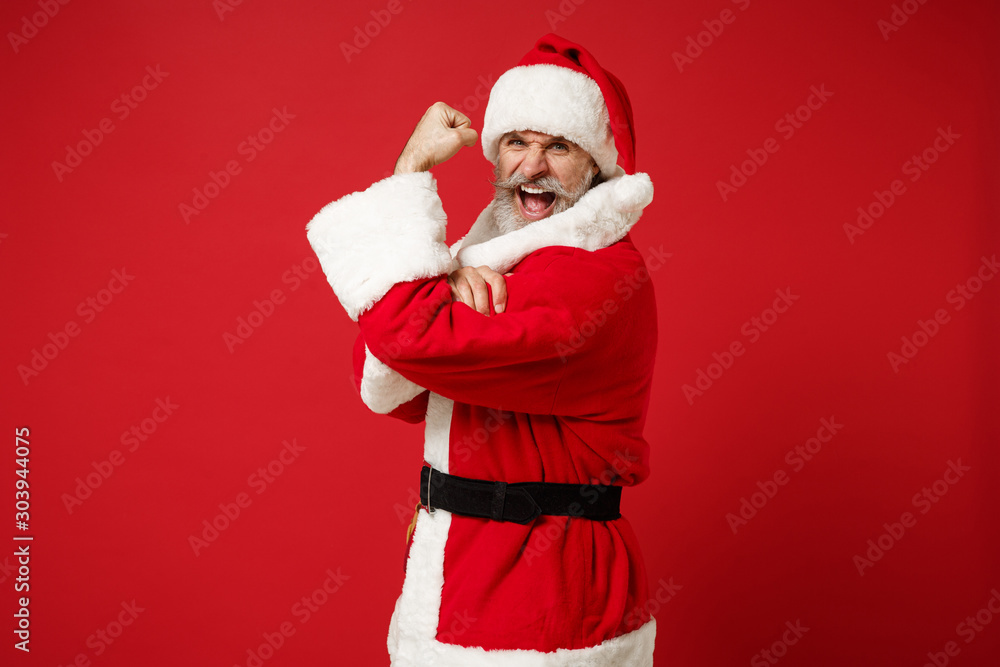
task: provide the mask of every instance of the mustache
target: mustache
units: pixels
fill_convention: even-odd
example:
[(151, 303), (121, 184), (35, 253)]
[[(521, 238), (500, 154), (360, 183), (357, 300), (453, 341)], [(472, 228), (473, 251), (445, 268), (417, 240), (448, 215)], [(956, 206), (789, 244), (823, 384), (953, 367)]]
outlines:
[(506, 179), (495, 178), (491, 183), (497, 191), (503, 190), (512, 191), (516, 189), (519, 185), (526, 184), (552, 192), (559, 197), (575, 199), (578, 193), (569, 190), (562, 185), (556, 178), (548, 176), (533, 180), (528, 178), (522, 174), (516, 172)]

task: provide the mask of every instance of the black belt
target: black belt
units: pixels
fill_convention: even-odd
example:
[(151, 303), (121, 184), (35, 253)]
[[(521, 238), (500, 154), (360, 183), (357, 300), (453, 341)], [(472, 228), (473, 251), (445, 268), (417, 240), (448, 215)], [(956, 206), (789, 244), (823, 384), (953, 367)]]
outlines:
[(455, 514), (523, 524), (529, 523), (540, 515), (575, 516), (601, 521), (620, 519), (621, 486), (538, 482), (508, 483), (472, 479), (446, 474), (425, 465), (421, 470), (420, 491), (420, 502), (431, 511), (441, 509)]

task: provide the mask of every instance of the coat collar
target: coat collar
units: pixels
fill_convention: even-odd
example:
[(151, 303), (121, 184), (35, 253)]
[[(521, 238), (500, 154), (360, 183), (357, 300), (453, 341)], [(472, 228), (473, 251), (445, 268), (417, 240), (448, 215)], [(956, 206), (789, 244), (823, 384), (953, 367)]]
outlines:
[(592, 251), (606, 247), (622, 239), (639, 219), (644, 208), (652, 201), (653, 187), (648, 175), (644, 173), (626, 174), (619, 166), (613, 177), (589, 190), (575, 205), (565, 211), (503, 235), (494, 222), (492, 202), (483, 210), (467, 234), (451, 246), (451, 253), (461, 266), (488, 266), (499, 273), (505, 273), (530, 253), (547, 246), (566, 246)]

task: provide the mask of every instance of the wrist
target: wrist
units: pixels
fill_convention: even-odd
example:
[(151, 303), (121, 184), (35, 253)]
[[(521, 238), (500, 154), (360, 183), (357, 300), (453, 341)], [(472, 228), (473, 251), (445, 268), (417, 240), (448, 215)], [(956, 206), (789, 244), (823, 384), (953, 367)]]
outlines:
[(412, 173), (418, 172), (427, 170), (419, 165), (404, 151), (397, 160), (393, 173), (394, 175)]

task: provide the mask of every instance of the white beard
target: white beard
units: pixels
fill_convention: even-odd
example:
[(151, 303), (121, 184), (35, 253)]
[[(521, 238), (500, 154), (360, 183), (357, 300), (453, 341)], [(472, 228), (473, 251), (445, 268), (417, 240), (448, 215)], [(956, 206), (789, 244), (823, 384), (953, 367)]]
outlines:
[[(503, 234), (518, 230), (533, 222), (540, 222), (551, 216), (569, 209), (591, 188), (603, 180), (599, 174), (592, 176), (587, 172), (574, 190), (567, 190), (555, 177), (547, 177), (532, 181), (516, 173), (504, 181), (499, 180), (498, 167), (494, 173), (496, 178), (494, 182), (495, 192), (493, 206), (493, 216), (497, 229)], [(516, 192), (517, 187), (523, 183), (531, 183), (555, 193), (556, 199), (551, 213), (540, 221), (527, 220), (521, 216), (515, 198), (519, 196)]]
[[(499, 190), (494, 197), (494, 206), (493, 210), (494, 220), (497, 228), (502, 235), (522, 228), (531, 222), (523, 218), (519, 213), (517, 209), (517, 205), (512, 196), (508, 197), (503, 197)], [(506, 192), (513, 194), (512, 189)]]

